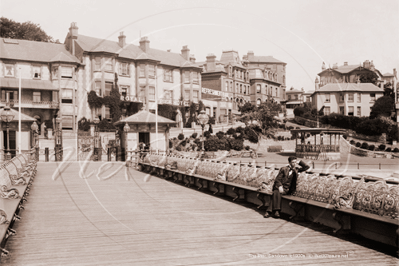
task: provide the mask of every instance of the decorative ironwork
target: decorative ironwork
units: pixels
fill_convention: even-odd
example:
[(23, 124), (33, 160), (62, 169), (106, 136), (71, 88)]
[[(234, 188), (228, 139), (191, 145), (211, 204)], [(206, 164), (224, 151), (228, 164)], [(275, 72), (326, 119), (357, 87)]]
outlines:
[(0, 209), (0, 225), (3, 224), (8, 224), (9, 222), (7, 219), (7, 215), (4, 210)]
[(7, 186), (4, 185), (0, 187), (0, 197), (4, 199), (16, 199), (20, 198), (19, 191), (15, 188), (8, 189)]

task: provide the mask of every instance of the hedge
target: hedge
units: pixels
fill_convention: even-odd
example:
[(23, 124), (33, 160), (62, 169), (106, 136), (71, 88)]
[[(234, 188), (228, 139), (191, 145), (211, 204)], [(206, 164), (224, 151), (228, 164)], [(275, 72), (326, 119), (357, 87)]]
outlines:
[(375, 145), (371, 145), (367, 148), (371, 151), (374, 151), (375, 149)]
[(367, 144), (369, 143), (363, 142), (361, 146), (362, 149), (368, 149), (369, 145)]

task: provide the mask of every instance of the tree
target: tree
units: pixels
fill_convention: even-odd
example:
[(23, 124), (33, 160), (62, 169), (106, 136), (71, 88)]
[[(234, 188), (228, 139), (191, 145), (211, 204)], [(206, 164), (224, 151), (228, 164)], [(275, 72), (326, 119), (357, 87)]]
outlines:
[(385, 84), (384, 85), (384, 96), (388, 96), (393, 98), (393, 99), (395, 98), (395, 94), (391, 83), (389, 82)]
[(14, 20), (2, 17), (0, 19), (0, 37), (6, 38), (17, 39), (21, 39), (34, 41), (49, 42), (54, 42), (54, 40), (51, 36), (47, 35), (45, 31), (41, 29), (40, 25), (29, 21), (22, 23), (14, 21)]
[(371, 83), (375, 85), (377, 84), (378, 78), (377, 74), (371, 71), (367, 73), (360, 74), (359, 78), (361, 83)]
[(256, 111), (257, 109), (256, 105), (253, 104), (249, 102), (247, 102), (243, 105), (239, 106), (239, 110), (242, 114), (249, 113)]
[(198, 112), (203, 111), (201, 110), (205, 110), (205, 106), (203, 102), (201, 101), (199, 101), (198, 106)]
[(377, 99), (371, 109), (370, 119), (371, 118), (372, 119), (380, 116), (389, 117), (391, 116), (391, 113), (394, 109), (394, 100), (392, 97), (388, 96), (384, 96)]

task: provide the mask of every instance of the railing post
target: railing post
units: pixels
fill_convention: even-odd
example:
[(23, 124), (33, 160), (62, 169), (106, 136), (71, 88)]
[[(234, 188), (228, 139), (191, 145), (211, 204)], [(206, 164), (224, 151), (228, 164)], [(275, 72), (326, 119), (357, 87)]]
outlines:
[(107, 155), (107, 160), (110, 161), (111, 161), (111, 148), (108, 148)]
[(45, 147), (45, 162), (48, 162), (49, 160), (49, 148), (47, 147)]

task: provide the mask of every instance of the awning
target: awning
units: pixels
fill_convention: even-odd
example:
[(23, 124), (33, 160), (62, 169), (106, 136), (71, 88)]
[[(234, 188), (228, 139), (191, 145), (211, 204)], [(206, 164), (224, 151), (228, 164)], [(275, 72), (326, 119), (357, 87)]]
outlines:
[[(51, 81), (47, 80), (41, 80), (25, 79), (21, 79), (21, 85), (22, 89), (26, 89), (47, 90), (51, 90), (58, 91), (58, 89), (54, 87), (54, 86)], [(18, 89), (19, 87), (19, 79), (17, 78), (13, 78), (3, 77), (5, 78), (0, 78), (0, 88), (5, 88)]]

